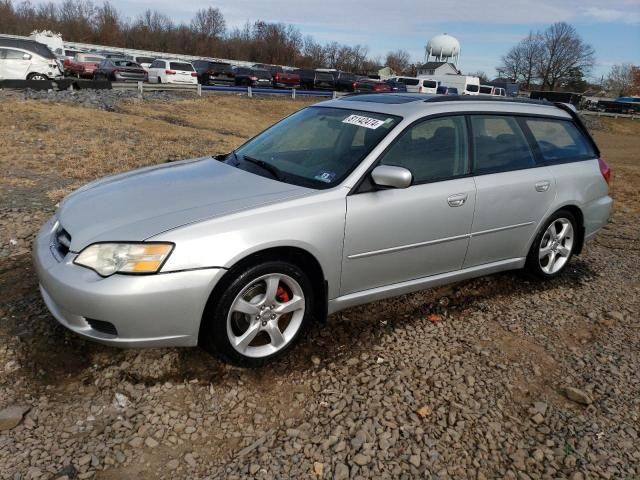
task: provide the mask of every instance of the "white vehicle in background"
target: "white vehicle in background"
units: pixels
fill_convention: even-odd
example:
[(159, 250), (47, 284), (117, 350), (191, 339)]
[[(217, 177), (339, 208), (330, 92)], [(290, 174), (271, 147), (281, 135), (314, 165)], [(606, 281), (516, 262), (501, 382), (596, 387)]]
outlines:
[(153, 57), (138, 55), (133, 55), (131, 58), (132, 61), (139, 64), (142, 68), (148, 72), (150, 68), (152, 63), (154, 62), (155, 58)]
[(479, 94), (481, 95), (502, 96), (506, 96), (506, 92), (504, 88), (496, 87), (489, 85), (480, 85), (480, 89)]
[(428, 78), (436, 80), (442, 85), (446, 85), (448, 87), (456, 87), (460, 95), (479, 95), (480, 91), (480, 82), (479, 77), (475, 76), (459, 75), (448, 74), (446, 75), (433, 75)]
[(46, 31), (33, 31), (29, 37), (30, 39), (45, 45), (59, 58), (65, 57), (65, 49), (61, 34), (52, 32), (53, 31), (44, 30)]
[(197, 84), (197, 73), (191, 63), (176, 59), (157, 59), (152, 62), (148, 71), (148, 75), (149, 83), (162, 83), (185, 84)]
[(406, 87), (408, 92), (417, 93), (422, 93), (435, 94), (438, 86), (439, 86), (439, 82), (430, 78), (399, 76), (391, 77), (390, 76), (389, 80), (393, 80), (399, 83), (403, 83)]
[(7, 38), (0, 38), (0, 80), (43, 80), (58, 79), (63, 77), (63, 70), (52, 51), (44, 44), (31, 40)]

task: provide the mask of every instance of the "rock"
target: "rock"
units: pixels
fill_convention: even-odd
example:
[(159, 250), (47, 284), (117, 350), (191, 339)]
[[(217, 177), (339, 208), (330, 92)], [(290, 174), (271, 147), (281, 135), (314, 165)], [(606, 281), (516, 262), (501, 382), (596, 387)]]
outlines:
[(165, 464), (166, 468), (170, 470), (175, 470), (179, 465), (179, 461), (176, 459), (172, 459)]
[(337, 463), (335, 468), (334, 475), (334, 480), (347, 480), (349, 477), (349, 468), (343, 463)]
[(609, 311), (608, 313), (607, 311), (607, 316), (612, 319), (620, 322), (624, 322), (624, 316), (621, 312), (617, 311)]
[(360, 466), (363, 466), (368, 464), (371, 460), (371, 458), (367, 455), (359, 453), (360, 454), (356, 454), (353, 458), (354, 463), (355, 463)]
[(532, 457), (538, 462), (542, 462), (544, 459), (544, 453), (541, 449), (537, 449), (532, 453)]
[(409, 459), (409, 462), (416, 467), (416, 468), (420, 466), (421, 461), (420, 459), (420, 455), (411, 455)]
[(533, 408), (542, 415), (546, 415), (546, 413), (548, 406), (546, 402), (534, 402), (533, 404)]
[(83, 466), (88, 464), (90, 463), (92, 458), (90, 454), (86, 454), (78, 459), (78, 464), (79, 466)]
[(572, 387), (565, 387), (564, 392), (565, 396), (570, 400), (583, 405), (589, 405), (594, 402), (589, 395), (585, 392), (579, 389)]
[(6, 408), (0, 411), (0, 431), (10, 430), (16, 427), (22, 420), (24, 416), (30, 409), (30, 407), (25, 405), (14, 405)]
[(318, 462), (314, 462), (313, 466), (313, 470), (316, 476), (320, 478), (324, 477), (323, 476), (323, 463)]
[(154, 448), (158, 446), (159, 444), (155, 439), (151, 437), (147, 437), (144, 443), (145, 443), (146, 446), (150, 448)]
[(197, 463), (192, 453), (187, 453), (184, 458), (185, 461), (190, 467), (195, 468), (197, 465)]
[(311, 358), (312, 363), (317, 366), (318, 365), (320, 365), (321, 361), (319, 356), (313, 355)]
[(129, 443), (129, 445), (133, 448), (138, 448), (142, 446), (144, 442), (144, 440), (140, 437), (134, 437)]
[(249, 466), (249, 473), (252, 475), (254, 475), (259, 471), (260, 467), (260, 466), (254, 463)]
[(536, 413), (535, 415), (531, 417), (531, 419), (534, 423), (538, 425), (543, 423), (544, 422), (544, 418), (542, 414), (540, 413)]

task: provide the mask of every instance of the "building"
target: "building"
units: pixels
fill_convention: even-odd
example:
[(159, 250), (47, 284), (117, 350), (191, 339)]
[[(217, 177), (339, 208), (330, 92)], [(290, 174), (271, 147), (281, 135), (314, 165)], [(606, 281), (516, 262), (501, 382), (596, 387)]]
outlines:
[(461, 73), (454, 64), (448, 62), (438, 61), (429, 61), (417, 67), (417, 76), (442, 75), (452, 74), (456, 75)]

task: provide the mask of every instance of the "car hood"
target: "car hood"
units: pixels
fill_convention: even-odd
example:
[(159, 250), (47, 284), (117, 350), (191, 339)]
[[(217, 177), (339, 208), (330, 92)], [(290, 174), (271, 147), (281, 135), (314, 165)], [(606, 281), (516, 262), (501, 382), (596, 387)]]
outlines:
[(280, 182), (238, 169), (207, 157), (201, 159), (163, 164), (105, 178), (88, 184), (66, 197), (60, 206), (57, 215), (61, 225), (71, 236), (70, 251), (77, 252), (94, 242), (105, 241), (141, 241), (163, 232), (188, 224), (264, 205), (312, 194), (315, 190)]

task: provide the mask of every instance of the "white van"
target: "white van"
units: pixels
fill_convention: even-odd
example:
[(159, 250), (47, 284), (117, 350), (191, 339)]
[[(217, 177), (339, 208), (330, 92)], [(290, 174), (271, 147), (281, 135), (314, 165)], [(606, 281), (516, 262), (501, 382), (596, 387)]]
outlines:
[(460, 95), (479, 95), (480, 91), (480, 82), (479, 77), (462, 75), (451, 75), (433, 75), (429, 77), (438, 81), (440, 85), (457, 88)]
[(0, 38), (0, 80), (41, 80), (58, 79), (63, 77), (63, 71), (53, 52), (44, 44), (30, 40), (6, 38)]
[(506, 96), (506, 92), (504, 88), (496, 87), (489, 85), (480, 85), (480, 89), (479, 91), (480, 95), (502, 96)]
[(393, 77), (390, 77), (389, 80), (393, 80), (399, 83), (406, 84), (407, 92), (418, 93), (426, 93), (435, 94), (439, 84), (437, 81), (430, 78), (397, 76)]

